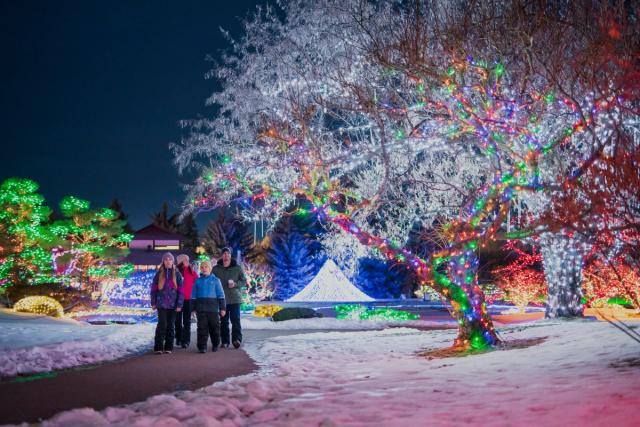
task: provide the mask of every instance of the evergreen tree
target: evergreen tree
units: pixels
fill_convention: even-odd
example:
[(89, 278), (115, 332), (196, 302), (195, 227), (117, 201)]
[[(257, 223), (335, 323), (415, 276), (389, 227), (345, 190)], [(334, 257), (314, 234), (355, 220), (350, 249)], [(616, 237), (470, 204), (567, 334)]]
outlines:
[(247, 240), (246, 226), (238, 216), (227, 210), (219, 210), (217, 217), (208, 224), (203, 237), (203, 244), (208, 254), (215, 257), (220, 257), (223, 248), (228, 247), (232, 249), (232, 255), (235, 257), (239, 249), (243, 254), (245, 249), (243, 245)]
[(0, 187), (0, 240), (2, 245), (0, 249), (0, 285), (4, 288), (26, 286), (43, 283), (50, 281), (52, 273), (50, 248), (55, 245), (56, 239), (45, 225), (51, 213), (51, 209), (44, 205), (44, 197), (37, 192), (39, 187), (37, 183), (29, 179), (11, 178), (4, 181)]
[(403, 276), (402, 272), (387, 262), (374, 258), (364, 258), (360, 260), (357, 276), (354, 281), (359, 288), (368, 295), (374, 298), (399, 298), (406, 278)]
[(130, 225), (128, 221), (128, 215), (123, 211), (122, 206), (120, 202), (117, 198), (114, 198), (110, 204), (109, 208), (117, 213), (117, 217), (116, 219), (120, 221), (124, 221), (125, 225), (124, 226), (124, 232), (131, 234), (134, 232)]
[(90, 290), (92, 282), (95, 278), (119, 275), (130, 272), (132, 266), (128, 265), (122, 266), (116, 262), (128, 254), (127, 243), (133, 236), (124, 232), (125, 222), (117, 219), (118, 213), (108, 208), (96, 209), (91, 209), (88, 201), (76, 198), (72, 196), (66, 196), (60, 203), (60, 209), (66, 219), (54, 222), (51, 227), (63, 240), (61, 248), (56, 252), (55, 261), (57, 272), (67, 280), (81, 284), (81, 289)]
[(158, 212), (151, 215), (152, 223), (157, 226), (171, 232), (178, 232), (178, 214), (169, 214), (169, 207), (167, 202), (165, 201), (162, 206), (162, 211)]
[(317, 216), (310, 211), (311, 207), (310, 202), (303, 200), (298, 200), (295, 207), (291, 208), (289, 214), (281, 218), (279, 222), (274, 227), (270, 234), (271, 236), (284, 235), (295, 233), (302, 235), (307, 241), (310, 257), (315, 261), (316, 267), (315, 274), (320, 269), (326, 260), (326, 256), (323, 256), (323, 246), (318, 238), (324, 231), (324, 229), (318, 220)]
[(184, 249), (195, 253), (195, 249), (200, 245), (200, 241), (198, 233), (197, 226), (193, 214), (189, 213), (181, 220), (178, 226), (178, 233), (187, 238), (184, 242)]
[(314, 277), (318, 269), (309, 249), (310, 245), (309, 239), (297, 232), (274, 235), (271, 240), (271, 246), (267, 253), (267, 255), (273, 274), (274, 299), (284, 300), (294, 295), (305, 287)]

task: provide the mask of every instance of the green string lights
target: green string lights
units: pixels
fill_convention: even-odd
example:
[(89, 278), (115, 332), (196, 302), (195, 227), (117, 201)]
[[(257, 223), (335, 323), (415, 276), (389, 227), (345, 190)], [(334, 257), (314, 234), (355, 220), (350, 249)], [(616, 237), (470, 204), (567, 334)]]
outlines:
[(124, 222), (117, 220), (117, 212), (105, 208), (92, 210), (88, 201), (71, 196), (63, 198), (59, 205), (60, 210), (65, 218), (52, 223), (48, 221), (52, 210), (44, 205), (44, 197), (37, 193), (39, 185), (31, 179), (11, 178), (4, 181), (0, 187), (0, 286), (26, 286), (44, 283), (64, 283), (85, 286), (94, 278), (123, 277), (131, 273), (133, 265), (119, 265), (115, 263), (128, 252), (127, 244), (133, 236), (124, 232)]

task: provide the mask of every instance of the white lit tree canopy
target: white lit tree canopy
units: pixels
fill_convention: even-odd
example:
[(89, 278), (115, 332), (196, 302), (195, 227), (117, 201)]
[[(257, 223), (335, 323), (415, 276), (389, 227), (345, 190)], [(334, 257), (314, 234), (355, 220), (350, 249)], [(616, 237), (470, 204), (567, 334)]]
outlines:
[[(262, 9), (246, 25), (244, 38), (232, 42), (233, 50), (212, 73), (223, 85), (209, 100), (219, 108), (214, 119), (186, 122), (191, 135), (173, 148), (179, 169), (195, 168), (201, 176), (189, 189), (186, 211), (212, 209), (234, 203), (241, 204), (249, 216), (257, 214), (276, 220), (297, 197), (307, 199), (320, 219), (336, 226), (388, 258), (405, 264), (450, 302), (461, 329), (455, 345), (465, 348), (482, 348), (498, 343), (477, 279), (477, 248), (489, 239), (519, 237), (505, 233), (502, 226), (515, 194), (557, 188), (578, 178), (615, 139), (615, 128), (634, 105), (620, 78), (629, 70), (619, 62), (617, 39), (603, 39), (600, 33), (583, 31), (597, 18), (570, 6), (542, 9), (535, 5), (492, 3), (425, 3), (337, 1), (323, 0), (312, 4), (302, 1), (285, 2), (281, 15)], [(436, 219), (442, 224), (447, 246), (424, 260), (403, 247), (415, 222), (428, 226)], [(545, 181), (546, 158), (575, 145), (583, 149), (571, 154), (571, 168)], [(520, 235), (542, 230), (542, 225), (530, 230), (518, 230)], [(566, 49), (558, 49), (558, 41), (568, 41)], [(608, 57), (600, 56), (609, 47), (615, 48)]]

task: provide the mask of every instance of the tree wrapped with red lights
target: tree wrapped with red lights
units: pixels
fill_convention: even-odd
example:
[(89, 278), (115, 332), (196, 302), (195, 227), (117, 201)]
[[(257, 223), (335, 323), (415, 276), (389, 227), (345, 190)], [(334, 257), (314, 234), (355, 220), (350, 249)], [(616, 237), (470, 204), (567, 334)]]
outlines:
[(587, 299), (587, 305), (592, 306), (597, 306), (607, 302), (612, 299), (622, 300), (633, 306), (636, 309), (640, 309), (640, 274), (639, 270), (629, 266), (625, 261), (613, 259), (609, 262), (605, 262), (598, 260), (589, 265), (585, 271), (585, 279), (584, 288)]
[[(498, 343), (477, 278), (479, 246), (490, 239), (519, 237), (530, 232), (504, 234), (503, 226), (516, 193), (543, 191), (562, 177), (545, 180), (547, 158), (586, 134), (583, 158), (574, 158), (576, 168), (587, 168), (602, 149), (598, 143), (611, 132), (597, 133), (613, 115), (618, 121), (627, 103), (614, 85), (597, 94), (574, 78), (574, 86), (563, 87), (557, 79), (573, 70), (577, 61), (586, 60), (578, 48), (549, 51), (553, 37), (591, 37), (571, 26), (583, 26), (581, 14), (563, 21), (557, 9), (556, 19), (531, 28), (520, 7), (505, 8), (497, 19), (493, 9), (422, 9), (419, 1), (410, 9), (395, 5), (348, 2), (337, 5), (329, 1), (311, 5), (295, 2), (285, 4), (286, 22), (267, 12), (246, 24), (247, 36), (234, 44), (235, 52), (217, 72), (224, 89), (210, 98), (222, 112), (214, 120), (189, 122), (193, 135), (174, 149), (179, 168), (198, 167), (203, 173), (190, 190), (187, 210), (212, 209), (236, 203), (270, 218), (277, 218), (298, 198), (305, 198), (321, 221), (331, 223), (388, 259), (404, 264), (448, 301), (460, 326), (456, 346), (480, 349)], [(436, 218), (446, 224), (441, 230), (447, 245), (425, 260), (413, 254), (403, 243), (416, 220), (430, 226)], [(473, 37), (492, 27), (491, 43), (479, 45)], [(504, 41), (505, 34), (527, 35), (514, 52), (512, 40)], [(548, 11), (534, 7), (529, 12), (542, 19)], [(540, 71), (533, 67), (552, 57), (547, 67)], [(208, 159), (203, 165), (195, 161), (203, 154)], [(579, 40), (585, 46), (598, 40)]]
[(530, 251), (525, 250), (519, 246), (517, 241), (510, 241), (505, 244), (504, 249), (513, 253), (516, 257), (509, 265), (493, 270), (493, 273), (497, 275), (499, 288), (503, 290), (508, 297), (522, 313), (530, 302), (534, 302), (542, 296), (546, 296), (546, 284), (544, 274), (541, 270), (542, 256), (540, 252), (536, 246), (532, 246)]

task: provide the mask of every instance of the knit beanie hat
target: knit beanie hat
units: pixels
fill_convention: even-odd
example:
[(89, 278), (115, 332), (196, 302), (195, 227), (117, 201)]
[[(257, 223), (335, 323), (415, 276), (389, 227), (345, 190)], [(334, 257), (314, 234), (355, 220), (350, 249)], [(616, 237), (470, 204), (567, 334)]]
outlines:
[(168, 252), (163, 255), (162, 260), (163, 262), (166, 259), (172, 259), (170, 260), (175, 261), (174, 255), (172, 253)]
[(176, 257), (177, 264), (181, 264), (184, 260), (184, 262), (188, 267), (189, 265), (189, 259), (188, 255), (184, 254), (181, 254)]

